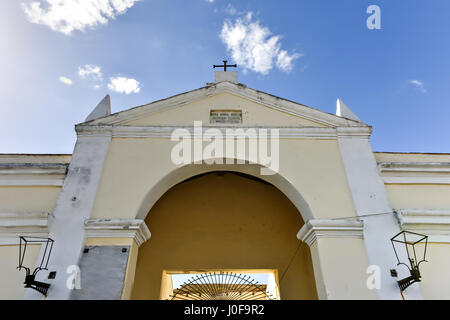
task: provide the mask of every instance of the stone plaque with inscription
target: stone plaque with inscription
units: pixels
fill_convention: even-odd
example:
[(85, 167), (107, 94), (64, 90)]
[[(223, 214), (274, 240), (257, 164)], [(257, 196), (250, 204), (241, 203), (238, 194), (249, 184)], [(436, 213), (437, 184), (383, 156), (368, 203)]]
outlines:
[(242, 110), (211, 110), (210, 115), (210, 123), (225, 124), (241, 124), (242, 122)]

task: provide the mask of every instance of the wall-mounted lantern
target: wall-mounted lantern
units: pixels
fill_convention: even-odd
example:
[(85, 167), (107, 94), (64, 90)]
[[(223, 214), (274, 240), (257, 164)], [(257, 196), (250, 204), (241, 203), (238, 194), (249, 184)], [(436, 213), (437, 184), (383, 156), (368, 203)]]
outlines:
[[(419, 268), (420, 263), (426, 262), (426, 255), (428, 239), (428, 236), (412, 232), (402, 231), (391, 239), (392, 245), (398, 262), (397, 266), (401, 265), (405, 265), (408, 269), (411, 275), (397, 282), (402, 292), (413, 283), (421, 281), (421, 276)], [(405, 251), (408, 261), (401, 261), (398, 255)], [(395, 270), (391, 270), (391, 275), (396, 276), (397, 274)]]
[[(20, 272), (20, 270), (25, 269), (26, 273), (25, 282), (25, 288), (31, 288), (38, 291), (46, 297), (50, 284), (41, 282), (35, 280), (37, 273), (42, 270), (48, 270), (48, 265), (54, 241), (50, 238), (26, 237), (20, 236), (19, 257), (19, 264), (18, 268)], [(35, 268), (31, 274), (31, 268), (23, 265), (25, 258), (26, 252), (28, 245), (35, 245), (39, 244), (44, 247), (44, 252), (39, 266)], [(50, 278), (54, 278), (56, 272), (52, 272)]]

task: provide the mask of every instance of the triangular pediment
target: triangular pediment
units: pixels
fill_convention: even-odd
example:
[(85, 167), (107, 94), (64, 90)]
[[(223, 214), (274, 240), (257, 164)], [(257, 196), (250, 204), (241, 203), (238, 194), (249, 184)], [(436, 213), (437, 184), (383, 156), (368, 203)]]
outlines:
[(172, 97), (96, 119), (85, 123), (91, 125), (142, 126), (192, 126), (194, 121), (202, 121), (206, 124), (210, 124), (211, 112), (218, 110), (228, 110), (242, 114), (242, 126), (249, 127), (333, 127), (366, 126), (364, 123), (334, 115), (259, 91), (247, 87), (241, 84), (237, 84), (226, 81), (225, 82), (215, 83), (199, 89), (177, 95)]

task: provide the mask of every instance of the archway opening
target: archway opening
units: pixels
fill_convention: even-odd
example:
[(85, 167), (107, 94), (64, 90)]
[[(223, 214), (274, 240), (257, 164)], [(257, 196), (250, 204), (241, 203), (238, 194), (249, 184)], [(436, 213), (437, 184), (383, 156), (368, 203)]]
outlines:
[(162, 299), (171, 300), (279, 300), (280, 298), (276, 270), (219, 270), (217, 271), (203, 272), (195, 271), (187, 272), (167, 271), (163, 274)]
[(236, 270), (273, 270), (277, 275), (277, 286), (281, 299), (317, 299), (313, 268), (309, 248), (295, 237), (297, 233), (304, 223), (297, 209), (282, 192), (272, 185), (257, 178), (240, 173), (219, 171), (199, 175), (188, 179), (171, 188), (157, 201), (148, 214), (145, 221), (152, 233), (152, 238), (139, 249), (132, 299), (165, 299), (167, 294), (164, 277), (168, 270), (177, 270), (179, 274), (218, 272), (226, 272)]

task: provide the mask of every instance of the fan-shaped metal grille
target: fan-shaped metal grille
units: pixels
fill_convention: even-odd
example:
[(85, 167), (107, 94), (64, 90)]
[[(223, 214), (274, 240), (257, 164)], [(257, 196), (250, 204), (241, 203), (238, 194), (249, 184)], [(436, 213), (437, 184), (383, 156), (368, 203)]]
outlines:
[(184, 283), (178, 288), (173, 290), (172, 300), (276, 300), (266, 291), (268, 286), (264, 284), (260, 284), (251, 277), (247, 275), (239, 274), (228, 272), (221, 272), (219, 273), (215, 273), (199, 274), (194, 276)]

